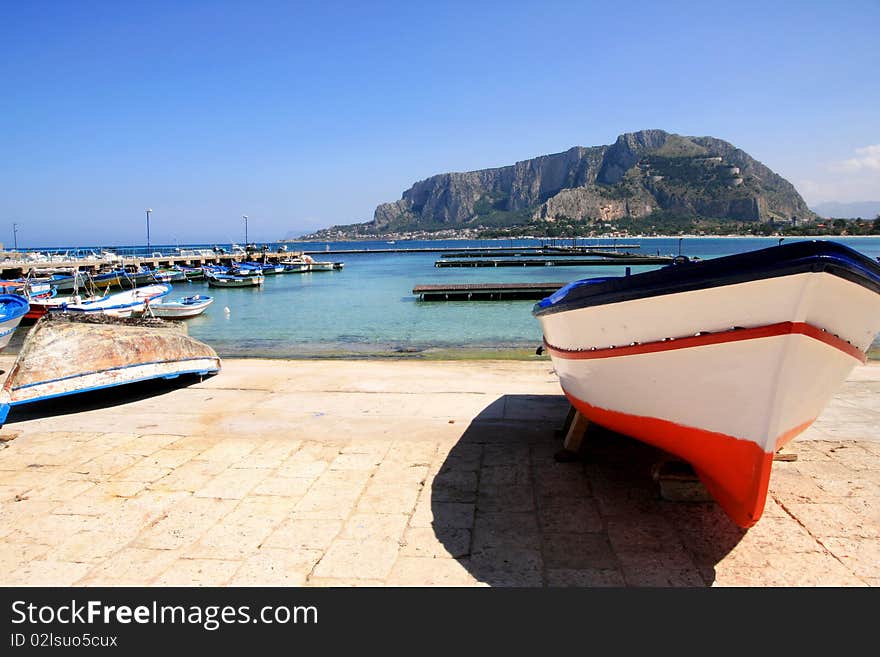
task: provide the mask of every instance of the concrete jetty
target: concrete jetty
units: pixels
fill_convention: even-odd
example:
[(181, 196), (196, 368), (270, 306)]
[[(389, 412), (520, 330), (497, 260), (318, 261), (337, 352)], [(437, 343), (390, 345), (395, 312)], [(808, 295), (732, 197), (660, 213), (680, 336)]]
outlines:
[[(774, 463), (765, 515), (750, 531), (736, 528), (713, 502), (674, 503), (660, 499), (650, 468), (662, 455), (640, 443), (602, 431), (587, 437), (585, 460), (565, 463), (553, 460), (567, 406), (549, 361), (536, 357), (531, 361), (468, 361), (462, 362), (225, 360), (221, 375), (187, 387), (121, 388), (112, 398), (68, 398), (34, 415), (11, 415), (0, 434), (0, 585), (322, 585), (603, 586), (880, 586), (880, 364), (858, 367), (814, 426), (785, 450), (797, 459)], [(13, 358), (0, 355), (0, 367), (8, 371)]]
[[(73, 269), (95, 273), (102, 270), (123, 267), (137, 269), (144, 265), (154, 269), (178, 265), (197, 267), (208, 265), (222, 265), (227, 266), (237, 263), (248, 261), (275, 263), (285, 260), (302, 256), (304, 252), (253, 252), (249, 254), (232, 253), (200, 254), (149, 256), (120, 256), (113, 260), (96, 258), (55, 260), (47, 261), (31, 261), (20, 258), (12, 258), (0, 259), (0, 279), (12, 279), (24, 276), (32, 269), (43, 270), (68, 270)], [(24, 254), (14, 254), (20, 256)]]
[(614, 257), (591, 257), (553, 256), (518, 257), (512, 258), (496, 258), (492, 257), (484, 258), (442, 259), (435, 261), (434, 266), (438, 268), (461, 267), (532, 267), (551, 266), (562, 267), (575, 266), (579, 267), (598, 266), (651, 265), (663, 265), (672, 263), (674, 258), (663, 256), (647, 256), (623, 255)]

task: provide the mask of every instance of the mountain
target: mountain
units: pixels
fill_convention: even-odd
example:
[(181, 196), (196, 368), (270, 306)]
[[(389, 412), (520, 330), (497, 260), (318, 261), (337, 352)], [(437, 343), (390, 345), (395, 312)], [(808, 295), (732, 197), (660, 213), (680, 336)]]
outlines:
[(865, 201), (861, 202), (851, 202), (847, 203), (839, 202), (826, 202), (817, 204), (811, 208), (815, 213), (822, 217), (829, 218), (854, 218), (873, 219), (880, 215), (880, 201)]
[(736, 222), (771, 222), (798, 223), (817, 219), (792, 184), (734, 145), (713, 137), (688, 137), (653, 129), (620, 135), (612, 145), (589, 147), (574, 146), (565, 152), (537, 157), (499, 168), (436, 175), (414, 184), (396, 201), (377, 206), (372, 222), (334, 227), (321, 232), (327, 234), (385, 234), (393, 232), (515, 226), (561, 221), (594, 223), (624, 220), (650, 220), (655, 217)]

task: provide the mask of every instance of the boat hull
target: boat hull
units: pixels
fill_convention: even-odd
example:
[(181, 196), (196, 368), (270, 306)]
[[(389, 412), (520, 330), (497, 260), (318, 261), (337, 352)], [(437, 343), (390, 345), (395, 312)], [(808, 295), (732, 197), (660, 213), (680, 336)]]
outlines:
[(692, 290), (548, 311), (545, 301), (535, 311), (542, 325), (545, 343), (566, 396), (578, 411), (598, 424), (666, 450), (691, 463), (711, 494), (736, 523), (746, 528), (762, 517), (774, 453), (813, 422), (854, 367), (865, 360), (865, 352), (880, 326), (880, 294), (869, 284), (826, 271), (808, 271)]
[(173, 300), (149, 305), (149, 310), (154, 316), (166, 319), (184, 319), (194, 317), (202, 314), (213, 301), (213, 297), (202, 297), (200, 296), (188, 301), (183, 301)]
[(107, 317), (49, 315), (40, 320), (30, 332), (0, 392), (0, 425), (11, 408), (20, 405), (157, 378), (169, 379), (188, 374), (205, 376), (218, 373), (222, 364), (212, 348), (188, 336), (184, 326), (159, 320), (123, 320)]
[(262, 285), (265, 278), (261, 275), (245, 275), (247, 276), (225, 277), (220, 277), (212, 276), (208, 277), (208, 284), (212, 287), (258, 287)]
[(18, 295), (0, 295), (0, 326), (0, 351), (2, 351), (8, 344), (21, 321), (29, 311), (29, 305), (26, 299)]
[(731, 518), (744, 528), (759, 520), (765, 502), (773, 454), (812, 423), (860, 359), (841, 345), (827, 343), (810, 332), (801, 333), (798, 326), (790, 325), (764, 330), (730, 332), (738, 339), (719, 343), (698, 342), (674, 349), (583, 359), (549, 348), (562, 388), (574, 407), (595, 423), (663, 449), (688, 461)]
[(93, 315), (104, 315), (122, 318), (130, 317), (134, 314), (143, 312), (147, 302), (164, 296), (170, 293), (171, 286), (163, 284), (156, 284), (103, 296), (80, 302), (76, 302), (73, 298), (55, 298), (43, 304), (49, 312), (56, 312)]

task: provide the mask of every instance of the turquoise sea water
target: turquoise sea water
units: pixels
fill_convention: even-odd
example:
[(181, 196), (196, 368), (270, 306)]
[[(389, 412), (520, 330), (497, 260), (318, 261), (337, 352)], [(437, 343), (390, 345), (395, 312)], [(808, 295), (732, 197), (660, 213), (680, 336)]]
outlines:
[[(624, 267), (434, 268), (439, 253), (369, 253), (319, 256), (315, 258), (345, 262), (343, 271), (267, 276), (263, 288), (218, 289), (201, 282), (175, 284), (174, 295), (204, 293), (215, 297), (215, 303), (201, 316), (188, 320), (190, 334), (212, 345), (223, 356), (294, 357), (442, 357), (529, 354), (542, 342), (539, 324), (530, 314), (534, 301), (419, 302), (411, 292), (417, 284), (496, 282), (566, 282), (588, 277), (624, 274)], [(710, 258), (776, 245), (779, 238), (685, 238), (681, 244), (682, 255)], [(383, 242), (329, 243), (330, 249), (490, 246), (519, 246), (540, 244), (538, 240), (461, 241), (398, 241), (392, 245)], [(639, 244), (641, 254), (678, 254), (679, 238), (631, 239), (621, 240), (578, 240), (578, 244)], [(873, 258), (880, 255), (880, 237), (837, 239)], [(290, 250), (322, 251), (329, 245), (322, 243), (287, 244)], [(654, 267), (633, 267), (634, 274)]]

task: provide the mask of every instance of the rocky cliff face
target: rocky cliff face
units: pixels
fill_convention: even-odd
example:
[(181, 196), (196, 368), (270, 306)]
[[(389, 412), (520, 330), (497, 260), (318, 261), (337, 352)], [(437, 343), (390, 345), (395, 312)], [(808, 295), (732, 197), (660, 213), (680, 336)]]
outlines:
[(789, 221), (815, 218), (791, 184), (732, 144), (712, 137), (685, 137), (654, 129), (621, 135), (611, 146), (574, 147), (562, 153), (533, 158), (505, 167), (461, 173), (440, 174), (414, 184), (398, 201), (380, 205), (366, 228), (373, 231), (519, 224), (534, 220), (552, 221), (562, 218), (581, 221), (612, 221), (624, 218), (639, 218), (660, 210), (691, 216), (742, 221)]

